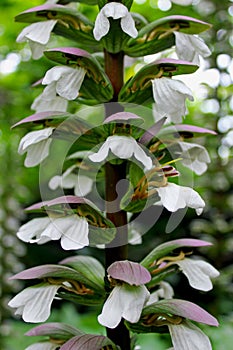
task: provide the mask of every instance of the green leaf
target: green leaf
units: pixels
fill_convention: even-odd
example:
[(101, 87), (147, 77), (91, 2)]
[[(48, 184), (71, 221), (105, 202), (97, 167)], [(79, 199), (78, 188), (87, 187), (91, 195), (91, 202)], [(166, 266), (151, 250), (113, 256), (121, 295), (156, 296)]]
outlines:
[(175, 38), (174, 31), (178, 31), (182, 32), (186, 34), (197, 34), (206, 30), (212, 26), (207, 23), (190, 17), (184, 16), (168, 16), (152, 22), (143, 27), (139, 32), (137, 38), (133, 39), (134, 38), (130, 38), (125, 48), (125, 52), (127, 55), (135, 57), (148, 55), (157, 53), (169, 48), (175, 45)]
[(121, 90), (119, 94), (119, 102), (128, 102), (140, 104), (141, 103), (145, 103), (147, 101), (153, 101), (153, 97), (151, 84), (151, 80), (162, 77), (171, 77), (177, 75), (194, 73), (199, 67), (198, 66), (186, 61), (172, 59), (164, 58), (153, 62), (143, 67), (132, 77), (125, 83)]
[(33, 328), (24, 335), (31, 336), (46, 336), (50, 338), (50, 339), (63, 340), (64, 342), (75, 336), (84, 334), (83, 332), (78, 329), (67, 324), (55, 322), (51, 323), (47, 323), (37, 326)]
[(126, 193), (123, 197), (120, 203), (120, 208), (128, 212), (136, 213), (141, 212), (152, 205), (159, 200), (158, 196), (156, 193), (148, 197), (143, 199), (139, 198), (134, 195), (134, 189), (131, 183)]
[(73, 10), (61, 5), (52, 5), (47, 4), (35, 7), (21, 13), (14, 18), (18, 22), (31, 23), (50, 20), (57, 20), (57, 23), (52, 31), (57, 34), (78, 42), (79, 46), (89, 48), (87, 47), (99, 46), (93, 36), (93, 29), (94, 25), (88, 18), (81, 14)]
[(146, 286), (150, 291), (154, 291), (155, 287), (157, 288), (159, 283), (165, 279), (169, 276), (174, 274), (178, 268), (177, 266), (173, 265), (174, 266), (169, 267), (165, 270), (158, 272), (154, 275), (152, 275), (152, 278), (150, 282), (146, 284)]
[(104, 349), (119, 350), (120, 348), (116, 345), (108, 338), (102, 335), (88, 334), (83, 334), (85, 335), (77, 336), (71, 339), (63, 345), (61, 346), (60, 350), (90, 350), (100, 350)]
[(140, 263), (142, 265), (147, 268), (149, 268), (153, 263), (155, 261), (169, 254), (178, 248), (189, 247), (198, 247), (211, 245), (211, 243), (205, 241), (194, 239), (189, 239), (183, 238), (185, 239), (179, 239), (167, 242), (160, 245), (153, 249)]
[(138, 183), (140, 180), (144, 175), (144, 173), (143, 169), (134, 162), (132, 163), (130, 163), (129, 168), (129, 180), (133, 187), (135, 188)]
[(97, 291), (96, 290), (94, 294), (87, 294), (81, 295), (75, 294), (71, 292), (67, 292), (60, 289), (57, 294), (60, 297), (63, 299), (79, 304), (89, 306), (94, 306), (99, 305), (103, 303), (105, 299), (105, 293), (103, 292), (101, 293)]
[(99, 288), (101, 286), (104, 290), (104, 280), (105, 272), (104, 268), (100, 262), (96, 259), (92, 257), (88, 256), (87, 256), (77, 255), (79, 256), (70, 257), (65, 259), (60, 262), (61, 265), (65, 265), (72, 268), (83, 275), (87, 277), (90, 282), (89, 283), (90, 286), (97, 287)]
[(54, 62), (73, 67), (80, 67), (86, 70), (86, 74), (82, 85), (80, 90), (79, 97), (83, 103), (95, 104), (110, 101), (113, 95), (113, 88), (109, 79), (101, 66), (96, 58), (89, 53), (87, 51), (75, 48), (58, 48), (56, 49), (52, 49), (44, 52), (45, 56)]
[(110, 29), (108, 33), (100, 40), (100, 42), (107, 51), (114, 54), (124, 50), (124, 48), (129, 39), (129, 35), (128, 35), (124, 32), (123, 31), (120, 24), (121, 19), (116, 19), (115, 21), (112, 17), (108, 18), (108, 19), (110, 23)]

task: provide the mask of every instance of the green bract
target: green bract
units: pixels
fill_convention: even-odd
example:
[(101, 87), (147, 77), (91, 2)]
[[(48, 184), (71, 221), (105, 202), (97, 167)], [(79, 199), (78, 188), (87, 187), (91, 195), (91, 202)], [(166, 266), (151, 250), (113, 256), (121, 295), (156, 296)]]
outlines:
[(113, 96), (113, 89), (109, 79), (97, 60), (91, 54), (86, 51), (80, 49), (72, 48), (58, 48), (45, 51), (45, 56), (54, 62), (73, 67), (80, 67), (86, 70), (86, 74), (78, 97), (80, 101), (86, 104), (95, 104), (110, 101)]
[(119, 94), (119, 101), (124, 102), (128, 102), (140, 104), (141, 103), (152, 102), (153, 98), (152, 90), (151, 85), (151, 80), (158, 78), (165, 77), (170, 77), (177, 75), (194, 73), (199, 67), (198, 66), (186, 61), (177, 60), (173, 59), (163, 58), (146, 65), (142, 68), (132, 77), (125, 83), (121, 90)]
[(174, 31), (179, 31), (186, 34), (197, 34), (206, 30), (212, 26), (207, 23), (190, 17), (184, 16), (169, 16), (155, 21), (148, 24), (141, 29), (138, 34), (138, 37), (134, 39), (132, 38), (130, 39), (124, 49), (126, 54), (133, 57), (139, 57), (143, 56), (157, 53), (169, 48), (175, 45), (175, 40)]
[(39, 203), (33, 205), (27, 208), (28, 211), (43, 212), (53, 216), (60, 217), (67, 216), (75, 214), (86, 219), (89, 225), (89, 237), (90, 245), (106, 244), (112, 241), (115, 236), (116, 229), (112, 222), (105, 217), (92, 202), (87, 199), (83, 197), (71, 196), (62, 196), (64, 197), (59, 197), (52, 200)]
[(57, 20), (57, 23), (52, 32), (78, 42), (80, 47), (89, 48), (98, 45), (93, 36), (93, 23), (87, 18), (83, 15), (73, 10), (61, 5), (44, 5), (35, 7), (23, 12), (15, 17), (16, 22), (33, 23), (42, 21), (53, 20)]
[(158, 259), (165, 256), (170, 253), (171, 253), (176, 249), (186, 247), (198, 247), (211, 245), (212, 244), (205, 241), (194, 239), (178, 239), (176, 240), (170, 241), (162, 244), (158, 246), (149, 253), (140, 263), (142, 265), (147, 268), (148, 268)]

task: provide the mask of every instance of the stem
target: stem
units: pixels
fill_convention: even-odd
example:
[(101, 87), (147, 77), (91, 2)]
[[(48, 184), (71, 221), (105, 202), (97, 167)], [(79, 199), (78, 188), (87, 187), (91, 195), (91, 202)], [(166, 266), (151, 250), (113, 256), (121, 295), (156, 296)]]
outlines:
[[(107, 218), (111, 220), (116, 227), (116, 236), (112, 242), (106, 246), (105, 253), (105, 258), (106, 270), (114, 262), (120, 260), (126, 260), (128, 256), (128, 242), (127, 219), (127, 212), (120, 210), (120, 202), (122, 194), (117, 191), (117, 184), (126, 178), (126, 161), (118, 165), (107, 162), (105, 166), (105, 181), (106, 195), (105, 197)], [(124, 71), (123, 66), (123, 62), (124, 56), (123, 52), (113, 54), (105, 51), (105, 70), (112, 84), (114, 91), (114, 95), (111, 103), (105, 105), (105, 118), (112, 114), (124, 110), (117, 102), (119, 92), (123, 84), (123, 75)], [(116, 344), (120, 346), (122, 350), (130, 350), (130, 337), (129, 332), (122, 319), (120, 323), (116, 328), (112, 329), (107, 328), (107, 336)], [(106, 291), (109, 292), (109, 288), (106, 284)]]

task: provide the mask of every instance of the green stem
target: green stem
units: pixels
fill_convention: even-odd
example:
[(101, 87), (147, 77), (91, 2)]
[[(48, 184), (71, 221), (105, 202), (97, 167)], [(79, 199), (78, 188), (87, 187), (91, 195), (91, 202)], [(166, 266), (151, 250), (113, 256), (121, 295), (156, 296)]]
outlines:
[[(128, 240), (127, 217), (127, 212), (120, 210), (120, 203), (121, 195), (117, 190), (117, 184), (126, 178), (126, 163), (124, 162), (118, 165), (109, 163), (105, 164), (105, 186), (106, 190), (105, 195), (107, 218), (113, 222), (117, 230), (115, 239), (105, 248), (105, 256), (106, 270), (114, 261), (125, 260), (128, 258)], [(124, 74), (123, 63), (124, 56), (123, 52), (112, 54), (106, 51), (105, 52), (105, 70), (111, 82), (114, 89), (114, 95), (112, 101), (105, 106), (105, 118), (112, 114), (124, 110), (117, 102), (119, 92), (123, 84), (123, 72)], [(130, 337), (129, 332), (122, 319), (120, 323), (116, 328), (112, 329), (107, 328), (107, 336), (116, 344), (120, 346), (122, 350), (130, 350)], [(106, 289), (109, 293), (108, 285), (106, 285)]]

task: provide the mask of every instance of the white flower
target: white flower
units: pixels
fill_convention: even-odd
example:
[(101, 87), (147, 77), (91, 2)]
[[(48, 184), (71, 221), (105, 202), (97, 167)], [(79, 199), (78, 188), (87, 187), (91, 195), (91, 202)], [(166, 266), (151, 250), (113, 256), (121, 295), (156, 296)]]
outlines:
[(196, 210), (197, 215), (201, 214), (205, 205), (203, 200), (198, 193), (191, 188), (182, 186), (172, 183), (167, 183), (167, 185), (163, 187), (156, 188), (156, 189), (161, 200), (163, 206), (169, 211), (174, 212), (178, 210), (183, 208), (188, 207), (192, 208)]
[(208, 47), (204, 42), (202, 39), (197, 36), (186, 34), (179, 32), (174, 32), (176, 41), (176, 52), (179, 58), (179, 59), (188, 61), (198, 65), (200, 64), (199, 55), (203, 57), (208, 57), (211, 53), (211, 52)]
[(198, 175), (202, 175), (207, 169), (207, 163), (210, 163), (210, 158), (208, 153), (206, 149), (202, 146), (197, 144), (193, 144), (185, 142), (178, 142), (179, 145), (181, 149), (181, 153), (179, 153), (179, 155), (182, 159), (181, 161), (183, 165), (189, 168), (193, 171)]
[(44, 342), (44, 341), (40, 343), (31, 344), (33, 345), (28, 346), (25, 350), (56, 350), (57, 348), (57, 344), (56, 344), (49, 342)]
[(159, 115), (168, 117), (172, 122), (177, 123), (182, 122), (182, 118), (187, 112), (185, 103), (186, 97), (193, 102), (193, 98), (191, 90), (181, 81), (165, 77), (157, 78), (152, 81), (152, 85), (153, 95), (155, 103), (154, 109)]
[(132, 323), (135, 323), (139, 321), (141, 314), (143, 308), (150, 295), (147, 289), (144, 285), (133, 286), (123, 283), (122, 285), (118, 285), (114, 287), (105, 303), (103, 307), (102, 312), (98, 317), (99, 323), (104, 326), (110, 328), (115, 328), (120, 322), (122, 317), (126, 320)]
[(185, 320), (185, 321), (178, 325), (168, 324), (169, 331), (172, 339), (173, 347), (174, 345), (174, 350), (208, 350), (212, 350), (212, 347), (208, 337), (196, 326), (189, 321)]
[(80, 249), (89, 244), (88, 233), (88, 224), (85, 218), (74, 215), (69, 216), (54, 218), (44, 217), (46, 218), (37, 218), (33, 219), (19, 228), (19, 230), (17, 233), (18, 238), (25, 242), (43, 244), (51, 240), (57, 240), (61, 239), (61, 245), (63, 249), (67, 250), (76, 249)]
[(37, 165), (41, 163), (49, 154), (49, 148), (52, 141), (52, 138), (50, 138), (53, 132), (54, 128), (53, 127), (49, 127), (44, 129), (30, 132), (23, 137), (20, 142), (18, 149), (18, 153), (22, 155), (23, 154), (27, 152), (27, 155), (24, 164), (27, 167), (32, 167)]
[(101, 162), (107, 158), (110, 150), (115, 156), (121, 159), (131, 159), (133, 155), (139, 161), (149, 170), (152, 166), (152, 161), (150, 157), (146, 155), (146, 154), (139, 144), (135, 140), (132, 136), (126, 136), (112, 135), (114, 136), (109, 136), (100, 148), (98, 152), (93, 154), (89, 156), (90, 160), (94, 162)]
[(49, 182), (49, 187), (53, 190), (57, 189), (58, 187), (66, 189), (69, 189), (74, 188), (74, 192), (76, 196), (84, 196), (89, 193), (90, 193), (92, 188), (93, 182), (93, 180), (88, 177), (84, 175), (78, 175), (71, 172), (77, 167), (74, 165), (66, 170), (61, 176), (54, 176)]
[(53, 87), (57, 94), (64, 98), (68, 100), (73, 100), (77, 98), (86, 73), (86, 70), (80, 67), (75, 68), (64, 66), (56, 66), (47, 71), (42, 81), (42, 85), (49, 85), (55, 82)]
[(33, 345), (28, 346), (25, 350), (56, 350), (57, 348), (57, 344), (56, 344), (49, 342), (44, 342), (44, 341), (40, 343), (31, 344)]
[(154, 303), (158, 301), (159, 301), (160, 298), (165, 299), (170, 299), (173, 297), (174, 293), (173, 289), (170, 284), (164, 281), (161, 281), (159, 285), (159, 289), (154, 292), (151, 294), (149, 299), (147, 303), (147, 305), (153, 304)]
[(23, 42), (28, 41), (32, 52), (32, 56), (35, 60), (36, 59), (40, 58), (43, 54), (43, 52), (50, 38), (51, 33), (53, 29), (57, 22), (57, 20), (49, 20), (47, 21), (37, 22), (30, 25), (24, 28), (15, 41), (19, 42)]
[(96, 18), (95, 25), (93, 33), (96, 40), (98, 41), (109, 32), (110, 27), (110, 23), (108, 19), (110, 17), (111, 17), (115, 20), (117, 19), (121, 19), (120, 24), (123, 31), (130, 36), (134, 38), (137, 37), (138, 33), (133, 19), (127, 8), (127, 7), (122, 4), (115, 2), (110, 2), (105, 5), (100, 11)]
[(210, 264), (204, 261), (200, 260), (194, 260), (187, 258), (184, 259), (179, 261), (174, 262), (177, 264), (188, 279), (190, 286), (191, 286), (196, 289), (204, 291), (208, 291), (212, 289), (213, 287), (212, 283), (210, 278), (215, 278), (219, 276), (219, 272)]
[(128, 243), (132, 245), (137, 245), (142, 243), (142, 237), (141, 237), (143, 233), (142, 232), (142, 228), (133, 221), (134, 222), (129, 222), (128, 229)]
[(22, 315), (23, 320), (26, 322), (33, 322), (31, 323), (43, 322), (47, 320), (50, 314), (51, 305), (54, 298), (57, 292), (61, 285), (42, 284), (26, 288), (14, 297), (8, 304), (11, 308), (17, 308), (15, 315)]
[(55, 87), (56, 83), (55, 82), (45, 87), (45, 88), (41, 94), (36, 98), (30, 108), (36, 111), (36, 113), (47, 111), (55, 111), (66, 112), (68, 105), (68, 101), (64, 98), (56, 95), (56, 91)]

